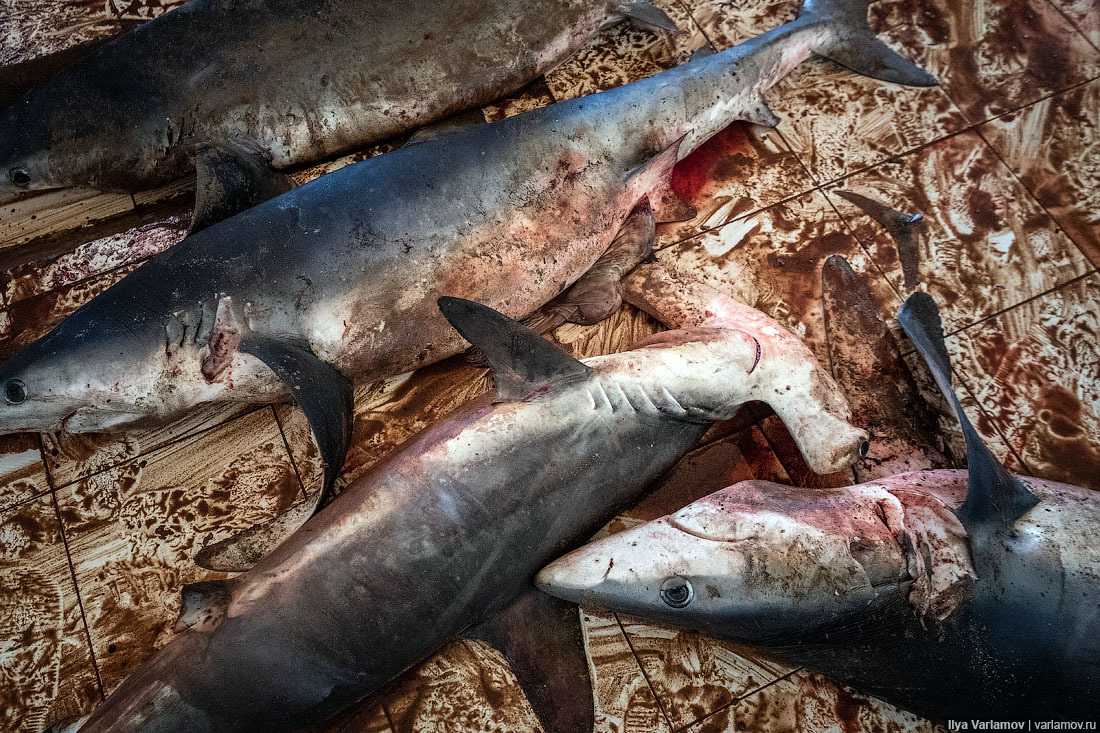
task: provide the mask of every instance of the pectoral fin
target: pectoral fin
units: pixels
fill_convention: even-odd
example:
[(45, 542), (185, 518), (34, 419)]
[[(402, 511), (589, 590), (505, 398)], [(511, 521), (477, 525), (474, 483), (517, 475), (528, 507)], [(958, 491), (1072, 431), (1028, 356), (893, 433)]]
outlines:
[(435, 123), (419, 128), (405, 143), (403, 147), (407, 147), (443, 137), (474, 127), (487, 123), (484, 114), (480, 108), (474, 108), (457, 114)]
[(919, 283), (920, 245), (925, 226), (924, 214), (906, 214), (879, 202), (851, 191), (837, 190), (836, 194), (856, 205), (889, 233), (896, 243), (899, 261), (902, 267), (905, 288), (910, 291), (914, 290)]
[(760, 99), (757, 104), (750, 109), (746, 111), (742, 118), (745, 121), (766, 127), (773, 128), (779, 124), (779, 119), (763, 99)]
[(672, 171), (679, 158), (680, 147), (687, 135), (683, 135), (651, 158), (627, 172), (627, 183), (632, 186), (641, 194), (647, 194), (652, 209), (655, 222), (662, 223), (684, 221), (694, 218), (697, 214), (697, 209), (676, 193), (671, 186)]
[(623, 16), (649, 28), (673, 32), (679, 30), (674, 21), (661, 9), (647, 2), (632, 2), (625, 5), (622, 9)]
[(521, 324), (486, 306), (460, 298), (442, 297), (438, 302), (440, 310), (453, 327), (468, 341), (480, 350), (492, 368), (498, 401), (519, 401), (561, 386), (589, 378), (592, 372), (590, 368)]
[(190, 233), (194, 233), (287, 191), (292, 187), (290, 178), (273, 170), (260, 150), (239, 140), (201, 146), (196, 153), (196, 202)]
[(587, 325), (598, 323), (614, 314), (622, 304), (622, 277), (651, 254), (655, 235), (655, 222), (649, 202), (646, 198), (637, 205), (624, 222), (609, 248), (584, 275), (551, 302), (523, 320), (523, 324), (538, 333), (544, 333), (566, 322)]
[(488, 643), (502, 653), (508, 661), (546, 733), (587, 733), (594, 728), (594, 699), (588, 661), (584, 649), (579, 610), (576, 606), (532, 589), (505, 610), (468, 632), (468, 637)]
[(1010, 530), (1015, 521), (1038, 503), (1039, 499), (1015, 476), (1009, 473), (987, 447), (968, 419), (951, 385), (951, 367), (945, 344), (940, 316), (934, 300), (927, 293), (917, 292), (907, 299), (898, 314), (899, 322), (928, 366), (936, 382), (958, 419), (966, 443), (969, 478), (966, 498), (955, 513), (969, 535), (976, 562), (996, 533)]
[(321, 489), (311, 498), (297, 505), (289, 512), (220, 542), (203, 548), (196, 558), (196, 563), (209, 569), (231, 571), (247, 569), (299, 527), (319, 508), (329, 494), (345, 458), (351, 440), (353, 398), (351, 382), (334, 368), (317, 358), (306, 346), (283, 340), (263, 337), (248, 337), (240, 342), (239, 350), (259, 358), (288, 386), (295, 400), (304, 412), (316, 439), (324, 466), (324, 479)]

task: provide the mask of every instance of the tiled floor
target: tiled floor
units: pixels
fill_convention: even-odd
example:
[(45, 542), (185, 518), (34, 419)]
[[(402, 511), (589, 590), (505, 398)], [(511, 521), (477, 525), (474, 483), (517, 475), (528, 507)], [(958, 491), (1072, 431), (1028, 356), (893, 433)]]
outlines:
[[(821, 265), (830, 254), (846, 255), (884, 313), (894, 313), (907, 292), (893, 239), (836, 191), (851, 190), (928, 218), (921, 244), (920, 285), (941, 302), (964, 407), (995, 450), (1014, 470), (1100, 489), (1100, 99), (1100, 8), (1094, 0), (876, 0), (869, 14), (875, 29), (898, 50), (925, 65), (942, 85), (920, 91), (866, 80), (824, 61), (809, 60), (768, 94), (781, 123), (774, 131), (737, 122), (676, 167), (673, 187), (699, 209), (695, 219), (659, 228), (659, 259), (779, 318), (828, 363), (830, 346), (822, 298)], [(188, 559), (205, 543), (278, 512), (320, 482), (318, 460), (302, 415), (289, 405), (250, 410), (206, 409), (170, 426), (118, 436), (11, 436), (0, 439), (0, 730), (40, 731), (48, 723), (87, 711), (170, 636), (182, 583), (210, 577)], [(602, 731), (930, 731), (932, 725), (803, 670), (794, 670), (706, 637), (585, 610), (583, 616)], [(0, 210), (0, 359), (43, 333), (67, 313), (184, 234), (191, 200), (185, 184), (134, 197), (66, 190), (26, 199)], [(704, 43), (723, 49), (794, 17), (795, 0), (658, 0), (682, 31), (664, 35), (625, 26), (606, 29), (572, 60), (515, 95), (485, 109), (487, 120), (622, 84), (682, 62)], [(478, 642), (457, 642), (325, 730), (374, 732), (530, 730), (532, 715), (502, 657)], [(739, 479), (757, 477), (809, 486), (851, 482), (852, 475), (815, 477), (802, 465), (781, 422), (757, 410), (717, 427), (660, 484), (649, 498), (605, 529), (609, 532), (663, 514)], [(104, 37), (178, 4), (178, 0), (107, 0), (45, 0), (0, 0), (0, 100), (11, 97), (29, 69), (78, 44)], [(356, 476), (411, 434), (487, 386), (485, 372), (454, 359), (410, 376), (356, 388), (355, 439), (343, 480)], [(650, 319), (628, 308), (592, 328), (562, 327), (554, 337), (578, 356), (618, 351), (658, 328)], [(303, 171), (301, 180), (396, 146), (391, 143)], [(855, 469), (865, 479), (879, 469), (870, 464)], [(864, 400), (856, 409), (872, 415), (875, 402)]]

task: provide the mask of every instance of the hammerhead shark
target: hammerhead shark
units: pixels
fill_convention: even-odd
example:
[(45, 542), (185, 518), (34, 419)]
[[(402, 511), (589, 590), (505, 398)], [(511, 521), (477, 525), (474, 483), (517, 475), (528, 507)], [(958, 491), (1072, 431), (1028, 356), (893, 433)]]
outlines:
[(1100, 578), (1100, 498), (1088, 489), (1009, 473), (983, 442), (956, 398), (938, 310), (931, 296), (918, 292), (905, 301), (898, 318), (946, 399), (965, 436), (967, 470), (940, 469), (906, 472), (843, 488), (803, 490), (759, 480), (744, 481), (704, 497), (674, 513), (597, 541), (550, 564), (535, 578), (539, 588), (561, 599), (626, 613), (654, 622), (695, 629), (758, 649), (789, 664), (802, 665), (933, 719), (983, 719), (1094, 720), (1100, 712)]
[(365, 474), (247, 573), (228, 579), (184, 587), (178, 635), (110, 696), (80, 729), (82, 733), (140, 730), (144, 733), (293, 730), (328, 716), (377, 689), (460, 634), (491, 642), (507, 656), (548, 733), (574, 733), (593, 729), (593, 706), (576, 610), (536, 592), (530, 582), (540, 566), (583, 541), (619, 511), (640, 499), (646, 486), (690, 450), (714, 421), (729, 418), (748, 400), (765, 400), (787, 424), (814, 471), (843, 469), (865, 452), (866, 433), (850, 425), (842, 393), (805, 345), (769, 317), (703, 287), (684, 284), (676, 307), (669, 296), (676, 281), (645, 264), (632, 282), (670, 285), (645, 306), (677, 330), (662, 332), (626, 352), (579, 361), (520, 324), (482, 305), (444, 296), (438, 304), (448, 321), (485, 356), (493, 371), (495, 390), (418, 434)]

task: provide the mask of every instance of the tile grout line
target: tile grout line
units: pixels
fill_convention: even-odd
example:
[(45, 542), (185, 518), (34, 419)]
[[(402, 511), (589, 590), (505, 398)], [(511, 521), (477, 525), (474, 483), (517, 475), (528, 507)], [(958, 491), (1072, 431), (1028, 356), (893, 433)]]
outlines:
[(659, 710), (669, 730), (674, 732), (675, 728), (672, 724), (664, 704), (653, 685), (624, 626), (618, 613), (613, 613), (617, 625), (623, 637), (626, 642), (647, 686), (653, 696)]
[[(57, 499), (56, 492), (47, 469), (46, 481), (50, 488), (49, 492), (63, 543), (65, 554), (77, 600), (82, 622), (90, 660), (95, 674), (101, 702), (106, 698), (106, 693), (90, 633), (90, 629), (83, 603), (82, 594), (76, 574), (64, 524)], [(41, 460), (45, 466), (45, 453), (40, 433), (38, 439)]]
[[(1052, 213), (1020, 175), (1005, 159), (998, 148), (990, 143), (980, 128), (1004, 116), (1021, 111), (1017, 110), (1001, 116), (993, 118), (975, 129), (975, 132), (986, 146), (1024, 189), (1064, 235), (1074, 245), (1086, 262), (1095, 267), (1100, 266), (1100, 254), (1095, 262), (1081, 243), (1077, 241)], [(1058, 94), (1065, 94), (1079, 87), (1074, 87)], [(1053, 100), (1056, 94), (1041, 101)], [(1097, 80), (1090, 80), (1087, 84)]]
[(272, 414), (286, 450), (299, 485), (299, 491), (301, 498), (305, 499), (308, 495), (293, 453), (291, 449), (282, 424), (274, 404), (267, 405), (271, 410)]
[(684, 733), (692, 727), (724, 711), (735, 707), (746, 699), (763, 691), (771, 687), (780, 682), (789, 678), (805, 669), (804, 667), (799, 666), (761, 686), (757, 687), (709, 712), (693, 721), (689, 724), (673, 732), (676, 733)]
[(1056, 12), (1060, 14), (1066, 21), (1069, 26), (1083, 38), (1086, 42), (1100, 53), (1100, 47), (1095, 44), (1083, 30), (1079, 27), (1077, 22), (1073, 19), (1052, 0), (1047, 0), (1048, 5)]

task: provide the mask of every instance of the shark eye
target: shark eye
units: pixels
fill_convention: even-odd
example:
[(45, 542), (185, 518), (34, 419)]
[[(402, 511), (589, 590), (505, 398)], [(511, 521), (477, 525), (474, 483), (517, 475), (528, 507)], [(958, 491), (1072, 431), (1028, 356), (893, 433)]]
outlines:
[(31, 177), (27, 169), (17, 167), (10, 169), (9, 174), (10, 179), (14, 185), (21, 186), (25, 186), (29, 184), (31, 180)]
[(665, 580), (660, 590), (660, 596), (664, 603), (673, 608), (683, 608), (689, 605), (692, 601), (694, 597), (694, 592), (691, 583), (686, 579), (678, 576), (674, 576)]
[(6, 401), (10, 404), (18, 404), (23, 402), (27, 396), (27, 390), (25, 385), (20, 379), (11, 379), (6, 382), (4, 389), (4, 396)]

